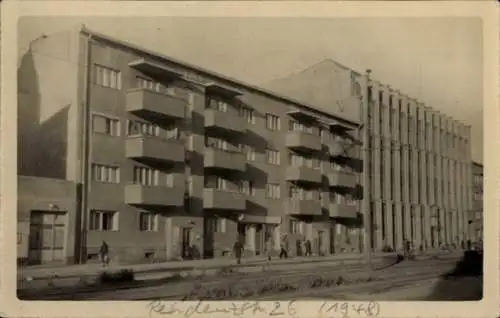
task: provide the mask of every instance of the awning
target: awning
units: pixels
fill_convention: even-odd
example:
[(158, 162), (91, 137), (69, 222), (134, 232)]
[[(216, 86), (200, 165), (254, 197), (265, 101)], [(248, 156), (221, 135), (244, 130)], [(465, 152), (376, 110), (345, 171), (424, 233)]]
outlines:
[(177, 78), (182, 76), (182, 73), (179, 72), (159, 63), (142, 58), (131, 62), (128, 64), (129, 66), (153, 77), (158, 78), (164, 77), (173, 78)]
[(315, 116), (309, 112), (304, 110), (298, 109), (294, 109), (289, 111), (286, 113), (290, 116), (298, 119), (302, 119), (310, 122), (315, 121), (319, 121), (318, 117)]
[(237, 96), (243, 95), (243, 92), (240, 91), (224, 85), (213, 83), (207, 83), (206, 85), (205, 83), (206, 90), (207, 92), (216, 94), (231, 98), (233, 98)]
[(239, 218), (238, 218), (240, 223), (250, 223), (271, 224), (280, 224), (281, 222), (281, 217), (275, 216), (252, 215), (250, 214), (241, 214)]

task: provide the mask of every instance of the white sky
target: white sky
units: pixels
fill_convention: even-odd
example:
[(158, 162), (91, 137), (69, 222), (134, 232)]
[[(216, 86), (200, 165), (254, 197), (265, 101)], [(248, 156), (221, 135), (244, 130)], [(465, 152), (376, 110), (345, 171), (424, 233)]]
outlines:
[(328, 57), (361, 72), (368, 68), (373, 69), (373, 77), (423, 101), (428, 105), (472, 126), (472, 159), (482, 162), (483, 154), (482, 112), (483, 108), (483, 74), (482, 27), (480, 19), (466, 18), (231, 18), (210, 18), (154, 17), (140, 18), (58, 17), (54, 18), (21, 18), (19, 25), (19, 44), (21, 48), (27, 47), (28, 43), (42, 33), (49, 34), (84, 23), (88, 28), (119, 38), (252, 84), (262, 85), (272, 80), (306, 68)]

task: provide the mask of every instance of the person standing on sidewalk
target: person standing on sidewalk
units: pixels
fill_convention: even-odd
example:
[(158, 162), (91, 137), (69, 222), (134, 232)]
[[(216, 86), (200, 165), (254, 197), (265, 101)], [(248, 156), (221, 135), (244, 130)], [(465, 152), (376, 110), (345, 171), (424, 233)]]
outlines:
[(284, 258), (287, 259), (288, 257), (288, 237), (285, 235), (284, 235), (281, 240), (281, 244), (280, 245), (281, 249), (279, 257), (280, 257), (280, 259)]
[(237, 239), (235, 243), (234, 244), (233, 250), (237, 263), (237, 264), (241, 264), (241, 260), (244, 248), (243, 244), (242, 244), (240, 239)]
[(305, 247), (306, 251), (305, 256), (312, 256), (312, 245), (310, 240), (308, 238), (305, 243)]
[(107, 243), (103, 240), (100, 249), (100, 256), (103, 268), (109, 264), (109, 247)]

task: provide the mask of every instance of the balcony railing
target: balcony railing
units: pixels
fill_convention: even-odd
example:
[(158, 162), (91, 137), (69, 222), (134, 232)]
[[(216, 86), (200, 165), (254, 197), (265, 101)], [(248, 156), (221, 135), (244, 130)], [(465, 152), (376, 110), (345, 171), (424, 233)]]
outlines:
[(185, 158), (185, 150), (184, 145), (175, 139), (170, 140), (147, 136), (135, 136), (127, 138), (126, 142), (126, 154), (127, 158), (136, 159), (142, 158), (170, 162), (184, 162)]
[(309, 199), (289, 198), (285, 203), (285, 214), (291, 215), (314, 216), (318, 216), (322, 215), (322, 201), (319, 199)]
[(357, 218), (357, 209), (358, 209), (357, 205), (353, 204), (341, 203), (331, 202), (329, 206), (329, 216), (332, 218)]
[(286, 138), (286, 147), (293, 149), (304, 151), (312, 151), (316, 152), (321, 151), (322, 147), (321, 137), (317, 135), (312, 134), (300, 131), (293, 131), (287, 133)]
[(238, 151), (231, 151), (208, 147), (206, 149), (205, 147), (204, 166), (207, 168), (214, 168), (230, 170), (237, 171), (246, 171), (246, 158), (244, 154)]
[(212, 129), (222, 130), (227, 132), (238, 133), (243, 133), (246, 131), (246, 127), (247, 121), (237, 113), (220, 111), (208, 108), (204, 111), (205, 117), (205, 128)]
[(297, 181), (310, 183), (314, 183), (318, 184), (322, 182), (322, 177), (321, 170), (302, 166), (290, 166), (286, 168), (286, 177), (285, 175), (287, 181)]
[(342, 171), (335, 170), (328, 173), (329, 186), (333, 187), (337, 187), (354, 188), (356, 185), (356, 176), (355, 174), (350, 172)]
[(170, 207), (181, 207), (184, 203), (184, 187), (172, 187), (150, 186), (146, 186), (138, 184), (125, 185), (125, 203), (131, 205), (161, 206)]
[(146, 89), (134, 89), (127, 92), (126, 99), (126, 109), (130, 112), (140, 116), (146, 115), (151, 116), (158, 116), (174, 118), (184, 118), (185, 116), (186, 101), (178, 97), (156, 92)]
[(217, 189), (205, 188), (203, 195), (203, 205), (205, 209), (230, 210), (238, 211), (242, 211), (246, 209), (246, 197), (243, 193), (233, 191)]

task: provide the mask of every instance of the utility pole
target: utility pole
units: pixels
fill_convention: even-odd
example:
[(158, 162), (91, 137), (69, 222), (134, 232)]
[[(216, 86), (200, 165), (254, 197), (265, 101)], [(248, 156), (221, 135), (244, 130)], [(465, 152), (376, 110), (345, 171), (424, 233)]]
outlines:
[(82, 104), (83, 136), (81, 166), (81, 186), (79, 187), (80, 211), (80, 216), (79, 221), (80, 225), (79, 246), (79, 263), (85, 263), (87, 258), (87, 246), (88, 202), (88, 198), (90, 190), (90, 171), (91, 133), (90, 89), (91, 57), (91, 53), (92, 35), (88, 34), (85, 49), (84, 82), (84, 92)]
[(363, 153), (362, 157), (363, 161), (363, 169), (362, 173), (363, 185), (363, 198), (362, 203), (364, 234), (364, 254), (368, 272), (372, 273), (372, 248), (371, 244), (372, 230), (372, 223), (370, 207), (370, 180), (369, 173), (370, 163), (369, 140), (370, 119), (369, 112), (371, 95), (369, 97), (370, 85), (370, 78), (371, 70), (367, 69), (364, 77), (365, 81), (365, 88), (362, 94), (362, 147)]

